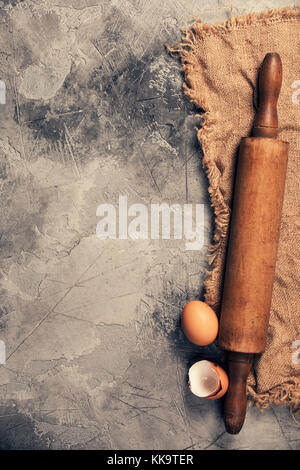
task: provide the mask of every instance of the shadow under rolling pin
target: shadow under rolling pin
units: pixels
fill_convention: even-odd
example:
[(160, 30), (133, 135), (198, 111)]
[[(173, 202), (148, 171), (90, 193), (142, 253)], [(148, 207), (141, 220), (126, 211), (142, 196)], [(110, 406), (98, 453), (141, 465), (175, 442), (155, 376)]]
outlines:
[(276, 139), (278, 130), (277, 104), (282, 80), (282, 66), (280, 56), (276, 53), (270, 53), (265, 56), (259, 75), (259, 106), (254, 122), (252, 137), (242, 138), (238, 159), (228, 247), (221, 309), (220, 330), (218, 341), (219, 346), (228, 352), (227, 357), (229, 386), (224, 405), (224, 416), (227, 432), (237, 434), (243, 426), (247, 404), (246, 389), (247, 379), (251, 369), (254, 355), (264, 351), (268, 325), (277, 252), (287, 164), (288, 143)]

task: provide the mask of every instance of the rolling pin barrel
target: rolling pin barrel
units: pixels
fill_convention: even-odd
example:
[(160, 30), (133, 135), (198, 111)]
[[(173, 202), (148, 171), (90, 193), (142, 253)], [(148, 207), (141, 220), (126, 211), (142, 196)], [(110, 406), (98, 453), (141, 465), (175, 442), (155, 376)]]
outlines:
[(253, 136), (242, 139), (238, 159), (226, 266), (221, 309), (220, 331), (218, 340), (220, 347), (228, 351), (228, 371), (230, 382), (229, 388), (225, 401), (225, 424), (228, 432), (234, 434), (239, 432), (244, 422), (246, 410), (246, 388), (247, 378), (251, 369), (254, 354), (263, 352), (266, 340), (279, 236), (287, 164), (288, 144), (276, 139), (278, 123), (276, 107), (281, 85), (282, 71), (280, 57), (276, 54), (267, 54), (261, 68), (259, 84), (259, 95), (260, 105), (254, 123)]

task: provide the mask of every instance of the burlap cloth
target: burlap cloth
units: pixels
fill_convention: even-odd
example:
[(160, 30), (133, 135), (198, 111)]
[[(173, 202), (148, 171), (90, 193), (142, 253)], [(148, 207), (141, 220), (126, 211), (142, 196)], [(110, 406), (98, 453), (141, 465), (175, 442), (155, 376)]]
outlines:
[(203, 120), (198, 138), (203, 150), (203, 166), (208, 176), (211, 201), (215, 215), (214, 239), (210, 256), (210, 268), (206, 283), (206, 301), (218, 312), (220, 304), (233, 184), (233, 178), (238, 146), (242, 137), (250, 134), (255, 111), (255, 93), (258, 70), (266, 52), (279, 52), (283, 65), (283, 82), (278, 107), (280, 126), (279, 138), (290, 143), (288, 168), (275, 280), (273, 292), (266, 351), (258, 357), (248, 383), (248, 393), (260, 408), (282, 403), (289, 405), (294, 412), (300, 411), (300, 361), (296, 351), (300, 351), (299, 292), (299, 273), (300, 269), (299, 250), (299, 226), (300, 222), (299, 199), (300, 125), (300, 8), (294, 7), (243, 16), (234, 17), (223, 24), (203, 24), (199, 19), (188, 29), (183, 31), (182, 43), (169, 49), (180, 56), (185, 76), (184, 90), (186, 94), (204, 113), (199, 115)]

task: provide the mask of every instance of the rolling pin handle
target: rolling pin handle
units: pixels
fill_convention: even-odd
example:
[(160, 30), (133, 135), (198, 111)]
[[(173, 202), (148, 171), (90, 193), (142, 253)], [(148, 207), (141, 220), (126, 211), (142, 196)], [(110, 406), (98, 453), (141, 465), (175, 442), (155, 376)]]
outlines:
[(251, 369), (254, 355), (249, 353), (232, 352), (228, 352), (227, 361), (229, 380), (229, 387), (225, 398), (224, 409), (224, 416), (226, 431), (231, 434), (238, 434), (242, 427), (245, 419), (247, 403), (246, 390), (247, 379)]
[(258, 87), (259, 93), (259, 107), (255, 117), (253, 129), (253, 137), (277, 138), (278, 124), (277, 106), (282, 80), (282, 65), (280, 57), (278, 53), (268, 53), (265, 57), (260, 70)]

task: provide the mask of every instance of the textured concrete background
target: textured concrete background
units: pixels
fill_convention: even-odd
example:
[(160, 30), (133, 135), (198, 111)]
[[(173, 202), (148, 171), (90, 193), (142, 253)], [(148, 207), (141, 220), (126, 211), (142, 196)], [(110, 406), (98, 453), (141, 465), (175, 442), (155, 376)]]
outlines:
[[(175, 43), (180, 37), (180, 28), (188, 25), (194, 15), (210, 22), (227, 18), (231, 10), (222, 1), (156, 0), (16, 0), (0, 2), (0, 50), (1, 78), (7, 85), (7, 105), (1, 105), (0, 147), (1, 153), (1, 235), (0, 239), (1, 279), (0, 338), (6, 342), (7, 362), (0, 367), (0, 449), (294, 449), (299, 448), (299, 430), (284, 407), (274, 407), (263, 412), (250, 407), (244, 428), (238, 437), (224, 433), (220, 403), (197, 399), (187, 390), (186, 375), (188, 366), (198, 358), (218, 358), (217, 347), (196, 348), (185, 339), (179, 328), (179, 315), (187, 300), (202, 298), (207, 249), (212, 232), (212, 215), (208, 199), (206, 178), (201, 169), (201, 150), (197, 144), (194, 128), (198, 121), (195, 110), (182, 95), (182, 76), (179, 63), (168, 56), (163, 46), (164, 42)], [(101, 241), (95, 236), (97, 206), (105, 202), (117, 204), (119, 194), (128, 195), (128, 202), (205, 203), (205, 249), (187, 252), (181, 241), (117, 240)], [(273, 0), (265, 1), (235, 1), (233, 12), (243, 13), (288, 5), (286, 1)]]

